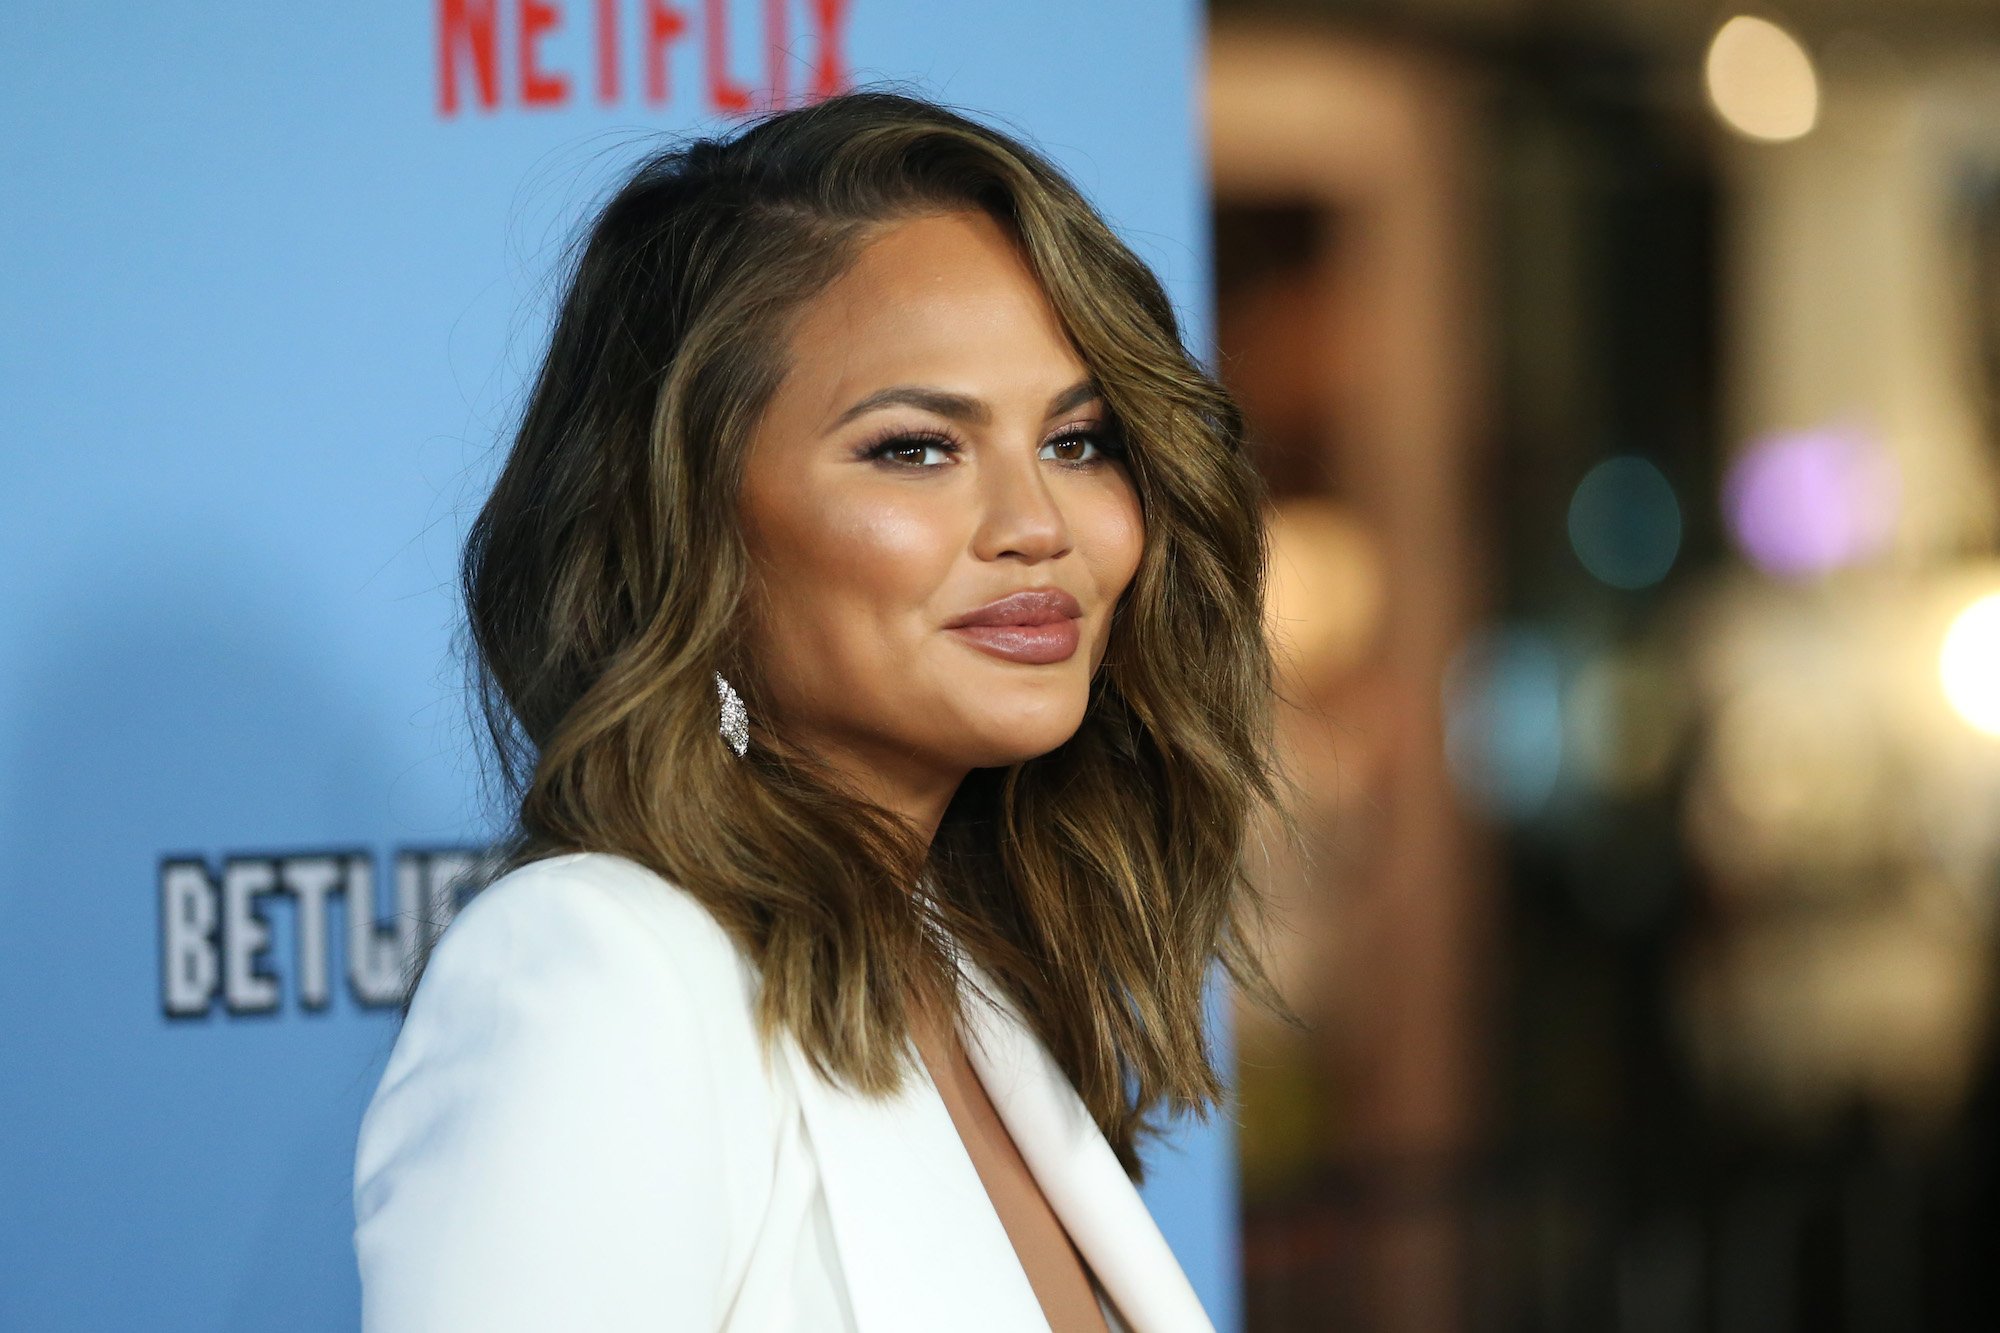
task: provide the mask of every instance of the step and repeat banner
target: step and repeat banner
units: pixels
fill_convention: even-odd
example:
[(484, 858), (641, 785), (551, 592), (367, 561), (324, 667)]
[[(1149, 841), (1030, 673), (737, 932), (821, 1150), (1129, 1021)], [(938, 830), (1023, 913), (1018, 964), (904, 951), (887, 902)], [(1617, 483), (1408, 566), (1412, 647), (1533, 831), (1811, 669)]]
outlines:
[[(557, 252), (612, 177), (666, 133), (718, 130), (759, 109), (889, 79), (1032, 138), (1068, 169), (1166, 280), (1205, 350), (1208, 240), (1200, 109), (1201, 7), (1191, 2), (932, 4), (906, 0), (383, 0), (349, 5), (8, 5), (0, 215), (0, 630), (0, 1329), (335, 1331), (357, 1323), (350, 1178), (355, 1129), (395, 1034), (397, 992), (419, 918), (449, 913), (460, 877), (492, 833), (455, 650), (454, 560), (545, 330)], [(1148, 1199), (1210, 1308), (1227, 1327), (1237, 1308), (1233, 1149), (1225, 1117), (1157, 1152)]]

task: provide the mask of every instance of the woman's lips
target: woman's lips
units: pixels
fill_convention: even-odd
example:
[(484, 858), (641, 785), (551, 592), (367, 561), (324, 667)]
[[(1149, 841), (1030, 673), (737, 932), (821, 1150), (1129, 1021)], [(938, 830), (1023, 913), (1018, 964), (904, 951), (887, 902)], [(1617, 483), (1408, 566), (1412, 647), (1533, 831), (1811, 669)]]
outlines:
[(957, 617), (944, 627), (985, 651), (1005, 659), (1034, 664), (1061, 662), (1076, 653), (1082, 608), (1074, 596), (1056, 586), (1020, 589)]
[(984, 651), (1005, 659), (1033, 664), (1048, 664), (1066, 660), (1076, 652), (1080, 638), (1079, 621), (1066, 617), (1049, 623), (1036, 625), (973, 625), (952, 627), (949, 631)]

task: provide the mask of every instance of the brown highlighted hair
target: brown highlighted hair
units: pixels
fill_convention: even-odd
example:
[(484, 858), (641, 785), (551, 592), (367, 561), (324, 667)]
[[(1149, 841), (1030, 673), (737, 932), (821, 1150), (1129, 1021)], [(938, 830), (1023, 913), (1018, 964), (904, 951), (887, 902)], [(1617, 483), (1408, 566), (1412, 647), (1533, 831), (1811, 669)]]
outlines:
[[(1022, 1010), (1136, 1178), (1139, 1146), (1167, 1112), (1206, 1115), (1225, 1091), (1204, 1038), (1204, 984), (1214, 961), (1255, 999), (1284, 1012), (1255, 955), (1265, 916), (1244, 859), (1285, 784), (1271, 748), (1274, 668), (1260, 619), (1266, 557), (1260, 488), (1232, 399), (1186, 350), (1164, 288), (1056, 167), (1025, 143), (929, 100), (877, 88), (761, 116), (727, 137), (682, 141), (639, 162), (596, 215), (569, 263), (554, 329), (499, 478), (468, 535), (461, 568), (475, 685), (517, 823), (499, 869), (569, 850), (613, 851), (656, 870), (699, 899), (760, 968), (759, 1024), (767, 1039), (788, 1029), (822, 1073), (874, 1093), (898, 1086), (912, 1005), (947, 993), (952, 966), (932, 933), (947, 930)], [(737, 487), (748, 437), (781, 377), (793, 319), (881, 231), (918, 215), (984, 209), (1015, 235), (1120, 428), (1145, 517), (1145, 546), (1077, 734), (1050, 754), (967, 777), (928, 847), (896, 817), (849, 794), (812, 757), (761, 739), (740, 759), (719, 735), (715, 672), (725, 674), (760, 719), (758, 662), (739, 637), (752, 581), (737, 523)], [(918, 910), (917, 880), (927, 879), (935, 906)]]

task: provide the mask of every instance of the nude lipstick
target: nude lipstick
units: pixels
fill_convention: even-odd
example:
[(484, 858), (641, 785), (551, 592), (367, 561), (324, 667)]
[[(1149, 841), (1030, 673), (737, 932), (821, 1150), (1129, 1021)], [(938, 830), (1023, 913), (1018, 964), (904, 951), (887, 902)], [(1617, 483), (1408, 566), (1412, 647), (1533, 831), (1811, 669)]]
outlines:
[(1048, 664), (1063, 661), (1074, 655), (1079, 643), (1081, 607), (1074, 597), (1058, 588), (1048, 587), (1021, 590), (988, 603), (950, 621), (944, 628), (972, 645), (998, 657), (1029, 664)]

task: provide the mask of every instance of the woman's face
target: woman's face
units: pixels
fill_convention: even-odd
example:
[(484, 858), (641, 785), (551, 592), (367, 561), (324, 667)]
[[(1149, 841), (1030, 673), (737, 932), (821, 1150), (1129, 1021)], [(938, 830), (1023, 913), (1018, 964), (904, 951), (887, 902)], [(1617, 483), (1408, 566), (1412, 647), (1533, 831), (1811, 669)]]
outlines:
[(761, 598), (749, 642), (769, 685), (768, 719), (786, 739), (894, 791), (951, 790), (970, 768), (1007, 765), (1056, 749), (1078, 729), (1107, 642), (1113, 608), (1135, 572), (1144, 542), (1140, 504), (1103, 403), (1010, 233), (984, 213), (970, 210), (900, 222), (873, 238), (850, 269), (800, 313), (785, 377), (750, 442), (741, 494), (741, 520)]

